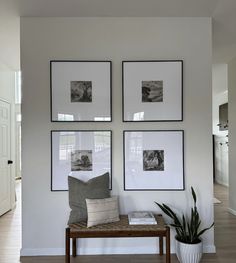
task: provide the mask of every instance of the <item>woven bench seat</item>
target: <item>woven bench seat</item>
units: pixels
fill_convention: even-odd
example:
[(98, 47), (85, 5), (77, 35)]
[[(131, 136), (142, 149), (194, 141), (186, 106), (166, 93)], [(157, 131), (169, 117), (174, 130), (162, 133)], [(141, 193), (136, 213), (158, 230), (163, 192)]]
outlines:
[(66, 263), (70, 263), (70, 238), (73, 242), (72, 251), (73, 256), (75, 257), (77, 253), (77, 238), (98, 238), (135, 237), (159, 237), (159, 247), (160, 255), (163, 255), (163, 237), (167, 238), (166, 239), (166, 263), (170, 263), (170, 230), (168, 226), (166, 226), (162, 216), (160, 215), (154, 215), (157, 221), (157, 225), (129, 225), (128, 219), (127, 215), (120, 215), (120, 221), (116, 222), (103, 224), (87, 228), (87, 222), (81, 222), (74, 224), (70, 224), (66, 229)]

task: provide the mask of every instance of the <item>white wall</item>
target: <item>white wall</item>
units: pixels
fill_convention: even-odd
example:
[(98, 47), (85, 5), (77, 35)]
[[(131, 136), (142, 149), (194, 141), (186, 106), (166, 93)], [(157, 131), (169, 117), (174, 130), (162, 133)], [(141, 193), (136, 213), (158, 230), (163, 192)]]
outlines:
[(236, 164), (235, 160), (236, 152), (236, 114), (235, 116), (236, 108), (236, 87), (235, 89), (236, 83), (236, 58), (233, 59), (233, 60), (229, 62), (228, 67), (228, 73), (229, 95), (229, 206), (230, 212), (231, 212), (236, 215), (236, 172), (235, 174), (236, 168)]
[[(183, 212), (190, 203), (190, 185), (194, 186), (199, 197), (199, 206), (203, 221), (207, 225), (213, 221), (213, 211), (212, 198), (213, 194), (212, 173), (212, 152), (211, 137), (212, 131), (211, 124), (212, 120), (211, 63), (211, 20), (207, 18), (21, 18), (21, 52), (23, 83), (23, 103), (22, 107), (23, 123), (23, 240), (21, 255), (27, 255), (64, 254), (64, 232), (69, 212), (67, 192), (50, 192), (50, 129), (113, 129), (113, 194), (119, 194), (121, 213), (126, 213), (132, 210), (148, 210), (159, 211), (153, 201), (164, 202), (173, 205)], [(113, 84), (113, 123), (50, 123), (50, 86), (49, 63), (50, 59), (112, 60)], [(121, 96), (122, 78), (122, 60), (144, 60), (147, 59), (184, 59), (184, 121), (173, 123), (122, 123), (122, 100)], [(122, 133), (123, 129), (185, 129), (185, 173), (186, 191), (178, 192), (139, 191), (135, 192), (123, 191), (123, 162)], [(157, 251), (156, 240), (151, 238), (137, 239), (99, 239), (81, 240), (80, 245), (80, 253), (90, 254), (103, 253), (153, 253)], [(204, 236), (204, 250), (209, 251), (214, 251), (214, 242), (213, 229)], [(172, 248), (174, 253), (174, 241), (172, 237)]]
[(212, 67), (212, 84), (213, 88), (212, 90), (213, 94), (219, 94), (224, 92), (228, 90), (228, 74), (227, 76), (228, 69), (228, 65), (226, 64), (213, 64)]
[(8, 67), (0, 62), (0, 98), (9, 102), (10, 103), (15, 103), (14, 98), (15, 72), (13, 71)]
[(6, 65), (11, 69), (16, 71), (20, 69), (20, 18), (15, 15), (8, 15), (4, 14), (6, 15), (0, 15), (0, 62), (5, 65)]

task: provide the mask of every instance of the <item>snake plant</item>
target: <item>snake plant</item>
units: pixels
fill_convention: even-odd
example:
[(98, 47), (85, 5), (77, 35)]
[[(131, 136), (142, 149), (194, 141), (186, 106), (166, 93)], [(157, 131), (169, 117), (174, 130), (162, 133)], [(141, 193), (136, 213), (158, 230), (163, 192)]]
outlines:
[(197, 199), (196, 194), (193, 188), (194, 187), (191, 187), (192, 197), (194, 202), (194, 206), (191, 209), (191, 215), (189, 218), (183, 214), (182, 216), (178, 216), (170, 207), (165, 204), (160, 204), (156, 202), (155, 202), (163, 212), (173, 220), (173, 223), (169, 225), (175, 228), (176, 232), (176, 239), (181, 242), (191, 244), (195, 244), (200, 242), (200, 236), (206, 231), (213, 227), (214, 223), (213, 223), (208, 227), (204, 229), (200, 229), (201, 222), (200, 218), (196, 204), (197, 203)]

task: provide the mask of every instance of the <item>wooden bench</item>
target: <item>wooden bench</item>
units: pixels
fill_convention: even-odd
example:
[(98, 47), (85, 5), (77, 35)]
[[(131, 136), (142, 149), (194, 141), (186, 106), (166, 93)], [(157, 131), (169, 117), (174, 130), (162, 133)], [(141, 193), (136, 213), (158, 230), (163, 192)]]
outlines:
[(112, 223), (98, 225), (93, 227), (87, 228), (86, 222), (82, 222), (75, 224), (71, 224), (66, 229), (66, 249), (65, 262), (70, 263), (70, 239), (72, 239), (72, 254), (75, 258), (77, 254), (77, 238), (106, 238), (129, 237), (159, 237), (159, 251), (160, 255), (163, 255), (163, 236), (166, 240), (166, 263), (171, 263), (170, 250), (170, 227), (166, 226), (164, 221), (161, 215), (154, 215), (158, 223), (157, 225), (129, 225), (128, 219), (127, 215), (120, 215), (120, 221)]

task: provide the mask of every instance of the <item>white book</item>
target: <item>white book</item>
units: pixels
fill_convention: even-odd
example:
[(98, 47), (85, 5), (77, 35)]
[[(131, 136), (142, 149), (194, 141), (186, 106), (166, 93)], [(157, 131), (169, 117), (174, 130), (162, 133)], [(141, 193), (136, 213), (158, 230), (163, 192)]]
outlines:
[(157, 224), (156, 220), (155, 222), (141, 221), (139, 222), (129, 222), (130, 225), (156, 225)]
[(130, 223), (137, 223), (142, 224), (140, 223), (144, 224), (151, 223), (155, 224), (157, 223), (155, 218), (152, 212), (146, 211), (133, 211), (135, 212), (131, 212), (128, 214), (129, 222)]

